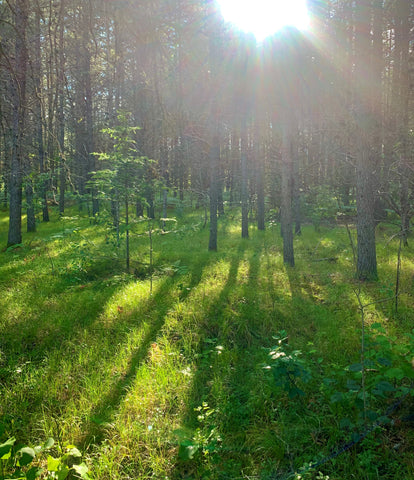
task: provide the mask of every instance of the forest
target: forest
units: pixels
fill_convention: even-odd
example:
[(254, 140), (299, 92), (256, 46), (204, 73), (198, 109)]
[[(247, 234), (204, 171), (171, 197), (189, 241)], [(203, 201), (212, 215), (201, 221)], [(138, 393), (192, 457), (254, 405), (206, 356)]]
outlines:
[(0, 479), (174, 479), (337, 480), (414, 479), (414, 263), (412, 233), (414, 203), (414, 0), (307, 0), (309, 29), (286, 25), (260, 41), (224, 19), (217, 0), (0, 0)]

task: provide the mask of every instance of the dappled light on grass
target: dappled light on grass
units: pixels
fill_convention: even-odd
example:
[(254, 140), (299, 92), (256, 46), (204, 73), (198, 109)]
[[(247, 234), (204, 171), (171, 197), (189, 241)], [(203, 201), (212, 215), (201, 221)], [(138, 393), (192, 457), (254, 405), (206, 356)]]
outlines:
[[(232, 219), (223, 218), (220, 252), (207, 253), (205, 231), (191, 230), (191, 241), (178, 234), (154, 237), (154, 251), (158, 263), (151, 296), (148, 277), (137, 278), (92, 258), (84, 272), (69, 271), (66, 266), (80, 261), (79, 253), (73, 246), (74, 238), (53, 239), (53, 228), (48, 224), (47, 238), (38, 237), (32, 248), (0, 257), (1, 285), (5, 287), (0, 309), (0, 381), (2, 385), (1, 418), (24, 437), (30, 431), (39, 432), (39, 437), (61, 437), (85, 448), (93, 477), (100, 480), (120, 480), (126, 478), (169, 478), (178, 480), (186, 476), (213, 478), (259, 477), (289, 470), (328, 453), (338, 440), (348, 440), (347, 431), (337, 429), (342, 406), (323, 401), (320, 392), (322, 387), (321, 372), (335, 364), (339, 372), (358, 362), (360, 347), (360, 319), (354, 291), (356, 285), (345, 230), (323, 228), (316, 234), (313, 227), (303, 226), (302, 238), (296, 238), (297, 268), (284, 268), (278, 229), (252, 233), (248, 241), (241, 240), (238, 218)], [(312, 370), (316, 382), (300, 386), (306, 397), (292, 400), (264, 369), (279, 330), (286, 330), (290, 349)], [(389, 304), (375, 304), (367, 312), (367, 325), (380, 320), (390, 334), (401, 336), (401, 331), (413, 328), (411, 280), (414, 268), (409, 249), (404, 256), (402, 311), (397, 323)], [(362, 299), (369, 303), (389, 293), (395, 275), (395, 244), (380, 247), (382, 284), (364, 284)], [(326, 474), (350, 478), (350, 470), (361, 472), (357, 457), (344, 455), (334, 470), (327, 467)], [(146, 262), (148, 239), (142, 236), (134, 245), (135, 259)], [(94, 230), (81, 221), (89, 238), (93, 240)], [(55, 269), (52, 275), (48, 251), (53, 255)], [(335, 263), (326, 259), (337, 256)]]
[[(120, 316), (130, 316), (135, 314), (144, 305), (151, 301), (150, 289), (149, 288), (149, 281), (139, 281), (131, 279), (131, 281), (119, 287), (116, 292), (108, 301), (104, 309), (101, 317), (104, 325), (109, 325), (118, 320), (119, 320)], [(154, 282), (153, 294), (156, 294), (157, 290), (159, 287), (158, 282)]]

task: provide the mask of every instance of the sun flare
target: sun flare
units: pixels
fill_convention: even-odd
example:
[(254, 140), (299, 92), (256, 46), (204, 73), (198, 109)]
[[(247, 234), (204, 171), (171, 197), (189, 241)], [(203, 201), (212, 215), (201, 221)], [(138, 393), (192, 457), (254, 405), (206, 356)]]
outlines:
[(252, 33), (256, 37), (257, 41), (261, 41), (266, 37), (271, 35), (285, 26), (292, 26), (302, 30), (308, 29), (309, 23), (309, 18), (306, 4), (306, 0), (218, 0), (223, 18), (242, 31)]

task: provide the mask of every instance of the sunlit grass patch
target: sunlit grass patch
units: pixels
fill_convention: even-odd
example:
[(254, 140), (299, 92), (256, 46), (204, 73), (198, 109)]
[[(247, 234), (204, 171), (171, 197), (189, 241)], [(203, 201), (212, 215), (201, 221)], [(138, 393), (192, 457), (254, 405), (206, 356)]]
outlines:
[[(133, 264), (146, 265), (142, 272), (125, 272), (123, 252), (105, 241), (105, 229), (80, 217), (42, 224), (35, 236), (25, 236), (24, 247), (0, 255), (0, 284), (3, 292), (0, 302), (0, 422), (6, 423), (6, 431), (24, 439), (51, 436), (79, 444), (88, 452), (92, 478), (112, 480), (130, 478), (244, 478), (253, 477), (272, 478), (279, 472), (289, 473), (321, 455), (328, 455), (337, 442), (348, 441), (350, 431), (341, 430), (339, 416), (323, 394), (324, 376), (329, 377), (331, 367), (346, 373), (345, 368), (360, 361), (361, 318), (356, 292), (364, 303), (373, 303), (366, 311), (366, 327), (378, 322), (399, 339), (412, 328), (413, 314), (412, 277), (414, 273), (411, 246), (404, 250), (399, 313), (395, 314), (392, 304), (377, 302), (394, 293), (397, 244), (378, 239), (379, 281), (361, 285), (355, 280), (352, 253), (345, 229), (303, 227), (302, 237), (295, 237), (296, 268), (283, 266), (282, 244), (277, 227), (258, 233), (252, 225), (249, 240), (242, 240), (238, 214), (220, 219), (219, 252), (207, 252), (208, 229), (202, 229), (197, 214), (180, 218), (166, 235), (156, 231), (153, 238), (154, 270), (148, 270), (149, 241), (145, 231), (147, 223), (140, 225), (142, 235), (133, 238)], [(279, 331), (285, 330), (290, 348), (313, 370), (310, 384), (302, 385), (304, 397), (291, 399), (264, 367)], [(362, 472), (360, 451), (338, 459), (337, 470), (346, 479), (352, 471)], [(404, 448), (408, 451), (411, 440), (404, 434)], [(190, 445), (195, 456), (183, 459)], [(326, 473), (335, 478), (334, 468), (328, 467)]]

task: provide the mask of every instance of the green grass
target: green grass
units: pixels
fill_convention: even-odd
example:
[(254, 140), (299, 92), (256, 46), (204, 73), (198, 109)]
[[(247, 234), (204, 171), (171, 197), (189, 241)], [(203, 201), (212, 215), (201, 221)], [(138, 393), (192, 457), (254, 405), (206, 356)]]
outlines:
[[(236, 210), (219, 221), (219, 252), (207, 252), (208, 228), (202, 229), (203, 212), (193, 212), (168, 225), (170, 233), (155, 232), (153, 289), (150, 295), (148, 223), (136, 224), (132, 238), (132, 274), (125, 274), (122, 254), (118, 254), (105, 223), (93, 225), (74, 210), (62, 221), (54, 211), (50, 224), (39, 224), (37, 233), (24, 235), (23, 247), (0, 253), (0, 422), (5, 426), (4, 438), (14, 435), (21, 441), (35, 445), (49, 437), (81, 446), (94, 479), (238, 479), (289, 479), (306, 463), (320, 460), (350, 441), (351, 432), (340, 428), (341, 410), (328, 402), (321, 389), (321, 381), (334, 367), (343, 372), (345, 367), (360, 360), (360, 321), (351, 249), (345, 229), (304, 227), (302, 236), (295, 238), (296, 268), (284, 267), (278, 226), (259, 232), (252, 225), (249, 240), (241, 240), (239, 215)], [(412, 452), (414, 437), (409, 423), (400, 419), (408, 416), (412, 400), (410, 396), (391, 414), (393, 423), (382, 426), (333, 459), (303, 473), (303, 478), (318, 478), (318, 470), (331, 479), (414, 479)], [(305, 397), (290, 399), (263, 367), (278, 331), (287, 330), (290, 347), (300, 350), (313, 373), (313, 380), (304, 387)], [(402, 290), (398, 315), (394, 312), (392, 302), (375, 303), (366, 309), (366, 325), (380, 322), (399, 344), (413, 325), (413, 246), (403, 250)], [(388, 242), (392, 232), (385, 228), (378, 232), (379, 282), (362, 285), (361, 298), (365, 304), (390, 297), (394, 290), (397, 248), (396, 240)], [(0, 244), (6, 245), (6, 212), (0, 212)], [(385, 398), (380, 408), (387, 409), (392, 401)]]

